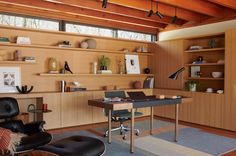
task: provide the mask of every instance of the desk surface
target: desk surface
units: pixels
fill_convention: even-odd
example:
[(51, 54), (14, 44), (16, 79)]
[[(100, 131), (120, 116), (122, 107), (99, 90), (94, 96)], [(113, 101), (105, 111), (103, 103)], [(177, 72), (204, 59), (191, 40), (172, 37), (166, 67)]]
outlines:
[(187, 98), (183, 97), (185, 98), (181, 98), (171, 99), (173, 98), (158, 99), (158, 98), (154, 100), (140, 101), (123, 101), (117, 102), (105, 101), (102, 99), (89, 100), (88, 103), (88, 105), (103, 108), (115, 110), (129, 109), (134, 108), (138, 108), (149, 107), (161, 105), (168, 105), (179, 104), (188, 102), (192, 102), (191, 101), (192, 98)]

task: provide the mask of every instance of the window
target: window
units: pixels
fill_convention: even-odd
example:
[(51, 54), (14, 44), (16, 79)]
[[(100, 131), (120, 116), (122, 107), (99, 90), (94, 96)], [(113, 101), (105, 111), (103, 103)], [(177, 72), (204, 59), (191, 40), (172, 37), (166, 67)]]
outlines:
[(33, 28), (38, 29), (55, 30), (59, 30), (59, 23), (58, 21), (54, 21), (42, 19), (32, 18), (27, 17), (17, 16), (10, 15), (0, 14), (0, 24), (5, 25), (15, 26), (18, 27)]
[(82, 34), (94, 35), (101, 36), (110, 37), (114, 37), (114, 30), (112, 29), (105, 28), (95, 27), (82, 25), (74, 24), (66, 23), (66, 32), (72, 32)]
[(154, 35), (141, 33), (126, 31), (122, 30), (118, 30), (117, 34), (118, 36), (116, 37), (120, 38), (133, 40), (148, 41), (152, 41), (152, 36)]

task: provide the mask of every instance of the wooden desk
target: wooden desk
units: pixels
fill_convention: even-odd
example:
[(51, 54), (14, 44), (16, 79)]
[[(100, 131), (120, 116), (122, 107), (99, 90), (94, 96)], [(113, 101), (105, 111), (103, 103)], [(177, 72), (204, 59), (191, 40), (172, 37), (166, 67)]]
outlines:
[(178, 118), (179, 108), (179, 104), (187, 102), (191, 102), (191, 99), (193, 98), (179, 98), (175, 99), (169, 98), (165, 98), (167, 99), (157, 99), (149, 101), (142, 101), (138, 102), (128, 101), (114, 102), (104, 101), (101, 99), (94, 100), (90, 100), (88, 101), (88, 105), (97, 107), (104, 108), (109, 110), (108, 117), (108, 143), (111, 143), (111, 115), (113, 110), (119, 110), (130, 109), (131, 111), (131, 123), (130, 128), (131, 126), (130, 145), (130, 152), (133, 153), (134, 151), (134, 112), (135, 108), (151, 107), (150, 124), (150, 133), (152, 136), (153, 124), (153, 118), (154, 114), (153, 109), (154, 106), (166, 105), (170, 105), (175, 104), (175, 141), (177, 141), (178, 137)]

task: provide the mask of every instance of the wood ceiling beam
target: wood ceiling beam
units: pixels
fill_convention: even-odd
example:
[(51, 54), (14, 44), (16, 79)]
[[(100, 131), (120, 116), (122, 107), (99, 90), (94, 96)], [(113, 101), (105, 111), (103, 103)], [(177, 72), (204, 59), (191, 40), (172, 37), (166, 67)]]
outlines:
[(234, 0), (207, 0), (209, 1), (216, 4), (222, 5), (229, 8), (234, 9), (236, 9), (236, 1)]
[[(158, 0), (158, 3), (159, 2), (170, 5), (177, 7), (186, 9), (192, 11), (196, 12), (210, 16), (215, 17), (220, 17), (229, 15), (236, 12), (235, 11), (235, 10), (230, 9), (214, 4), (209, 2), (205, 0), (178, 0), (180, 1), (174, 0)], [(220, 0), (222, 1), (224, 0)]]
[(141, 26), (123, 23), (114, 21), (98, 19), (99, 18), (88, 17), (71, 13), (67, 13), (60, 11), (39, 8), (26, 6), (22, 5), (17, 5), (13, 4), (5, 3), (0, 2), (0, 8), (1, 12), (20, 14), (24, 15), (33, 16), (31, 15), (36, 16), (44, 18), (49, 18), (57, 20), (59, 19), (62, 20), (77, 22), (85, 24), (98, 25), (102, 26), (107, 27), (130, 30), (132, 31), (134, 30), (142, 32), (156, 34), (158, 31), (158, 29), (154, 28), (150, 28)]
[[(131, 8), (139, 9), (140, 10), (149, 11), (151, 6), (150, 5), (150, 0), (137, 0), (133, 1), (123, 0), (109, 0), (108, 2), (112, 4), (113, 4), (130, 7)], [(190, 21), (200, 22), (208, 18), (210, 17), (206, 15), (205, 15), (195, 12), (190, 11), (186, 9), (181, 8), (177, 8), (177, 14), (178, 18)], [(158, 10), (164, 15), (172, 17), (175, 15), (175, 7), (173, 6), (162, 3), (159, 3), (158, 6)], [(153, 7), (155, 10), (156, 5), (155, 1), (154, 3), (153, 1)], [(108, 4), (106, 9), (110, 8), (110, 4)], [(64, 1), (66, 1), (67, 0), (62, 0)], [(154, 1), (156, 0), (152, 0)], [(187, 0), (189, 1), (191, 0)]]
[(162, 29), (166, 27), (168, 25), (166, 24), (149, 21), (145, 21), (140, 19), (127, 17), (125, 16), (120, 15), (112, 14), (101, 12), (95, 10), (91, 10), (82, 8), (78, 8), (73, 6), (70, 6), (58, 3), (52, 3), (44, 1), (34, 0), (26, 0), (22, 1), (14, 0), (0, 0), (0, 2), (5, 3), (15, 4), (19, 4), (31, 7), (44, 8), (53, 10), (57, 10), (62, 11), (66, 13), (71, 13), (85, 16), (90, 17), (107, 20), (124, 23), (129, 24), (146, 27), (154, 28), (158, 29), (160, 28)]
[[(87, 1), (81, 0), (58, 0), (55, 2), (60, 3), (67, 5), (75, 6), (81, 8), (95, 10), (108, 13), (120, 15), (129, 17), (141, 19), (141, 20), (157, 22), (167, 24), (171, 24), (172, 14), (171, 16), (167, 16), (166, 14), (165, 18), (161, 19), (159, 17), (155, 16), (147, 17), (148, 12), (150, 9), (150, 7), (146, 9), (142, 10), (143, 9), (136, 9), (128, 7), (126, 7), (114, 4), (109, 4), (107, 8), (106, 9), (102, 8), (102, 2), (97, 0), (85, 0)], [(178, 19), (175, 24), (176, 25), (182, 25), (187, 22), (184, 20)], [(45, 0), (43, 1), (48, 1), (46, 0)]]

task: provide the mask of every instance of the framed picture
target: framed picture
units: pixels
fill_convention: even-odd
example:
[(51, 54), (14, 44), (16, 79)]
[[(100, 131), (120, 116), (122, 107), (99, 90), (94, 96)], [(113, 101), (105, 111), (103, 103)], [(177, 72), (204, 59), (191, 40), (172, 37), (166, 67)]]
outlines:
[(139, 58), (138, 55), (125, 55), (126, 67), (127, 74), (140, 74)]
[(6, 93), (17, 92), (16, 86), (20, 86), (21, 85), (20, 68), (21, 67), (0, 67), (0, 93)]

